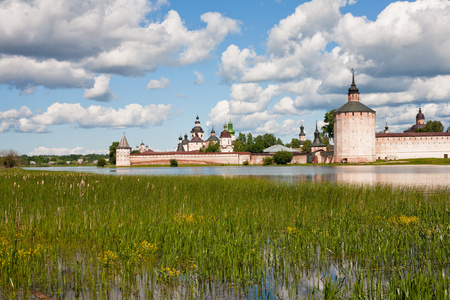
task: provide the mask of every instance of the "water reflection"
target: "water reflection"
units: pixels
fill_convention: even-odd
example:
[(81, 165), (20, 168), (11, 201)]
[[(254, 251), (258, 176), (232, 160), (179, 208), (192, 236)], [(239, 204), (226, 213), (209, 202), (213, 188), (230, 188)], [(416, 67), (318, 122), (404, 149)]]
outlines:
[(325, 182), (368, 185), (383, 184), (397, 186), (416, 186), (437, 187), (442, 186), (446, 187), (450, 185), (450, 166), (444, 165), (385, 165), (381, 166), (272, 166), (268, 167), (256, 166), (230, 166), (208, 167), (180, 167), (176, 168), (164, 167), (118, 168), (76, 167), (43, 167), (25, 168), (34, 170), (84, 172), (114, 175), (143, 175), (160, 176), (167, 175), (174, 176), (178, 175), (185, 176), (208, 176), (212, 175), (223, 176), (244, 176), (261, 177), (293, 183), (298, 182), (311, 182), (316, 183)]

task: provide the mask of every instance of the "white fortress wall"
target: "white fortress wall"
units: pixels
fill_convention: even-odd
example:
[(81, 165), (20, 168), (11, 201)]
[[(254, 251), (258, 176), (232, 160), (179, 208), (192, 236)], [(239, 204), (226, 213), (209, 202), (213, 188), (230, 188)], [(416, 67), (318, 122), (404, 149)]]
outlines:
[(165, 165), (169, 164), (171, 159), (176, 159), (179, 164), (242, 164), (245, 160), (250, 161), (250, 153), (193, 153), (171, 152), (162, 152), (158, 153), (145, 154), (141, 154), (131, 155), (130, 159), (132, 166), (139, 165)]
[(403, 159), (408, 158), (443, 158), (446, 153), (450, 159), (450, 133), (437, 133), (433, 132), (419, 133), (382, 133), (376, 134), (376, 155), (378, 159), (393, 158)]

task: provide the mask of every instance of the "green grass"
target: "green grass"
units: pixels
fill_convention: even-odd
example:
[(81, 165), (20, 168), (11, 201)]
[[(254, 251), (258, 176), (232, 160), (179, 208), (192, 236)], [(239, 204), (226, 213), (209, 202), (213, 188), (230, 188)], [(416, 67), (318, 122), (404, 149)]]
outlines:
[[(192, 176), (188, 177), (112, 176), (59, 172), (16, 170), (0, 170), (0, 298), (29, 298), (31, 292), (38, 291), (53, 297), (109, 298), (117, 287), (125, 298), (206, 298), (221, 290), (228, 294), (244, 296), (258, 288), (257, 298), (275, 297), (282, 290), (291, 298), (301, 297), (298, 287), (304, 287), (309, 296), (328, 299), (345, 298), (381, 298), (404, 299), (411, 295), (424, 299), (444, 299), (449, 297), (450, 237), (450, 190), (442, 189), (427, 193), (408, 188), (372, 187), (304, 183), (296, 185), (244, 177), (233, 178)], [(331, 266), (335, 266), (339, 273), (333, 274)]]
[(408, 164), (412, 165), (416, 164), (420, 164), (441, 165), (445, 165), (450, 164), (450, 158), (419, 158), (415, 159), (403, 159), (386, 161), (384, 160), (378, 160), (375, 162), (370, 164)]

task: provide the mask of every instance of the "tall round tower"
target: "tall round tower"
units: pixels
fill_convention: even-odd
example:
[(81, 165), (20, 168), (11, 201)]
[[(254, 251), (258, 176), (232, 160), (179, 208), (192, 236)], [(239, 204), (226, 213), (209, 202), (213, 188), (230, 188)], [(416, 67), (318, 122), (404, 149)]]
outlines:
[(360, 95), (359, 90), (356, 86), (353, 68), (352, 71), (352, 84), (348, 91), (348, 102), (334, 112), (334, 161), (339, 163), (342, 162), (356, 163), (361, 162), (371, 162), (376, 160), (375, 138), (376, 116), (376, 112), (360, 102)]

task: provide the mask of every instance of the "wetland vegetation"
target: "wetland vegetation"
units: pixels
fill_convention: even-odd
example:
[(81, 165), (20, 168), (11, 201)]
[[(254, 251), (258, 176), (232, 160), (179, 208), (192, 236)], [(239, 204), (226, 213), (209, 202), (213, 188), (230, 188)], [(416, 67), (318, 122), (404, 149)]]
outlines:
[(310, 183), (288, 184), (258, 178), (207, 176), (110, 176), (82, 173), (52, 172), (12, 169), (0, 171), (0, 298), (32, 299), (32, 294), (37, 292), (59, 299), (131, 299), (166, 298), (197, 299), (212, 298), (224, 295), (235, 298), (270, 299), (324, 298), (329, 299), (405, 299), (413, 296), (422, 299), (448, 299), (450, 290), (450, 190), (444, 187), (428, 192), (407, 187), (335, 185), (330, 183), (316, 184)]

